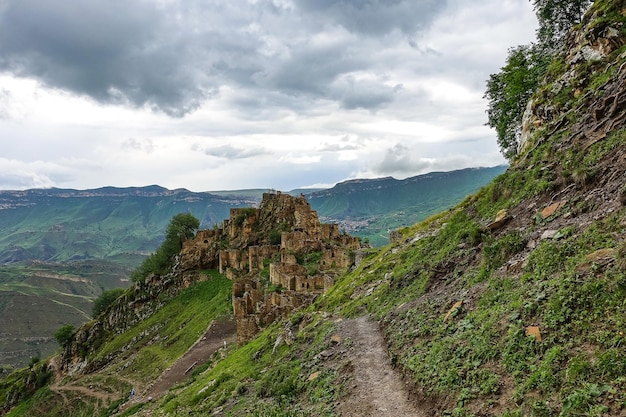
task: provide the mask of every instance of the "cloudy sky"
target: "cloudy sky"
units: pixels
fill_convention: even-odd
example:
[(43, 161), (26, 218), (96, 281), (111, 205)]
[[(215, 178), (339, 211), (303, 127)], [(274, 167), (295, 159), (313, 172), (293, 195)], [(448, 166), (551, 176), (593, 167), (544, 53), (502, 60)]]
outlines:
[(529, 0), (0, 0), (0, 189), (21, 189), (38, 187), (89, 188), (104, 186), (138, 186), (154, 184), (197, 191), (250, 188), (291, 189), (308, 186), (327, 186), (346, 179), (391, 176), (399, 179), (433, 171), (503, 164), (493, 132), (486, 125), (485, 80), (503, 65), (508, 47), (531, 42), (537, 24)]

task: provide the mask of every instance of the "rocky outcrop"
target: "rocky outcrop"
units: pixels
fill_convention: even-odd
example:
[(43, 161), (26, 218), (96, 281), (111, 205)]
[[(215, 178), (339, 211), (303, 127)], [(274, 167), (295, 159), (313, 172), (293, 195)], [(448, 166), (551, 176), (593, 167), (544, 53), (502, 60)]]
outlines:
[[(540, 94), (535, 96), (528, 104), (523, 116), (522, 131), (518, 150), (521, 155), (539, 143), (533, 143), (533, 136), (538, 132), (541, 139), (549, 138), (566, 127), (569, 128), (567, 140), (568, 144), (582, 144), (585, 148), (606, 137), (607, 134), (626, 121), (626, 97), (623, 93), (623, 87), (626, 83), (626, 67), (623, 62), (626, 56), (613, 57), (626, 43), (626, 38), (623, 34), (622, 24), (605, 19), (600, 19), (594, 14), (587, 14), (579, 30), (573, 31), (565, 46), (562, 58), (568, 69), (560, 77), (544, 87)], [(602, 84), (590, 89), (594, 74), (606, 73), (606, 81)], [(576, 115), (576, 122), (570, 125), (567, 115), (571, 112)], [(625, 9), (616, 13), (626, 14)]]
[[(106, 356), (90, 361), (86, 359), (91, 352), (95, 352), (107, 339), (112, 334), (121, 334), (154, 314), (172, 298), (195, 282), (208, 279), (205, 275), (189, 270), (189, 265), (183, 267), (178, 257), (175, 261), (172, 271), (164, 275), (150, 275), (142, 282), (136, 282), (132, 290), (121, 297), (104, 312), (97, 317), (81, 326), (76, 332), (73, 339), (64, 349), (58, 362), (58, 371), (62, 374), (82, 372), (94, 372), (106, 365), (112, 359)], [(119, 352), (113, 352), (110, 356), (115, 356)]]

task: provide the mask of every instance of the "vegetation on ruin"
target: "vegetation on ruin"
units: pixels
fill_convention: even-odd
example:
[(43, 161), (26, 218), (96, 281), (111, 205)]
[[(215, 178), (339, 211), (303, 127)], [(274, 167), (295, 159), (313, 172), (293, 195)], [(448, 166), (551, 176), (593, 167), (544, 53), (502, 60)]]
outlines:
[(134, 282), (143, 281), (151, 274), (161, 275), (166, 273), (173, 263), (175, 257), (181, 250), (183, 241), (184, 241), (194, 236), (200, 224), (199, 220), (190, 213), (180, 213), (171, 218), (165, 232), (165, 239), (156, 251), (146, 258), (139, 267), (132, 272), (131, 279)]

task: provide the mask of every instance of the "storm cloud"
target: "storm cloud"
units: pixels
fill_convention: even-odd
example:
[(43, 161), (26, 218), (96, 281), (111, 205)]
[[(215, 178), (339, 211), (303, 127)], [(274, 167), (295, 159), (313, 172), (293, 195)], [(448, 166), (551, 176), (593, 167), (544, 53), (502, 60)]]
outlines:
[(172, 116), (184, 116), (219, 94), (222, 87), (231, 86), (259, 96), (273, 90), (284, 96), (284, 106), (292, 106), (289, 97), (303, 96), (308, 100), (331, 100), (348, 109), (361, 108), (375, 109), (391, 101), (398, 86), (374, 78), (362, 83), (350, 77), (350, 73), (371, 71), (371, 51), (384, 51), (391, 40), (393, 44), (404, 38), (415, 38), (445, 7), (446, 2), (438, 0), (410, 1), (389, 0), (385, 1), (307, 1), (281, 2), (232, 0), (228, 2), (174, 1), (162, 2), (113, 0), (105, 2), (82, 0), (8, 0), (0, 10), (0, 69), (22, 77), (33, 77), (48, 86), (87, 96), (100, 103), (128, 105), (160, 111)]
[(37, 187), (92, 188), (109, 185), (134, 186), (149, 184), (198, 190), (271, 187), (284, 190), (306, 186), (329, 185), (347, 179), (384, 176), (407, 177), (431, 171), (504, 164), (493, 133), (486, 125), (485, 80), (502, 66), (509, 47), (533, 40), (536, 23), (529, 0), (106, 0), (0, 0), (0, 159), (0, 189)]

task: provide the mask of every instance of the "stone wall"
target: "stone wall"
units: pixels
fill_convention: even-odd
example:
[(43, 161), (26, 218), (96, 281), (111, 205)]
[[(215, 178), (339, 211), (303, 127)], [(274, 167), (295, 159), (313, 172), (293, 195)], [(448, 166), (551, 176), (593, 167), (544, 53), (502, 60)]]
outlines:
[(270, 266), (270, 279), (271, 283), (277, 286), (281, 286), (286, 289), (296, 291), (296, 279), (301, 279), (308, 276), (306, 268), (297, 264), (273, 263)]
[(308, 292), (317, 293), (325, 291), (326, 287), (325, 282), (325, 277), (320, 275), (311, 276), (306, 275), (302, 276), (295, 276), (295, 286), (294, 291), (304, 292)]
[(219, 242), (222, 236), (222, 229), (211, 229), (209, 230), (203, 230), (198, 232), (194, 239), (185, 240), (182, 245), (181, 254), (181, 265), (187, 270), (212, 269), (218, 269), (218, 264), (217, 259), (219, 251)]
[(228, 234), (231, 241), (249, 242), (254, 235), (254, 226), (257, 222), (259, 213), (259, 209), (249, 208), (230, 208), (230, 216), (228, 224)]
[(321, 227), (321, 239), (324, 241), (330, 241), (336, 239), (340, 234), (339, 229), (339, 225), (337, 224), (322, 224)]
[(243, 270), (248, 270), (248, 260), (247, 249), (242, 251), (237, 249), (219, 250), (219, 273), (226, 273), (227, 270), (232, 269), (236, 273)]
[[(229, 219), (224, 220), (223, 229), (200, 231), (195, 238), (184, 243), (183, 258), (193, 264), (216, 268), (233, 281), (233, 307), (237, 321), (239, 342), (243, 342), (253, 337), (260, 328), (304, 305), (308, 305), (316, 296), (323, 293), (333, 285), (335, 276), (353, 265), (353, 255), (361, 246), (359, 239), (340, 232), (337, 224), (320, 224), (316, 210), (312, 210), (305, 197), (279, 193), (265, 193), (258, 209), (244, 208), (231, 208)], [(317, 272), (309, 276), (306, 267), (297, 263), (300, 258), (315, 252), (323, 253), (318, 265), (311, 265)], [(268, 292), (267, 283), (260, 276), (264, 263), (270, 260), (270, 283), (281, 288), (280, 292)], [(281, 233), (280, 245), (271, 244), (270, 236), (276, 236), (277, 231)], [(275, 261), (279, 254), (280, 261)]]
[(307, 251), (308, 252), (321, 250), (323, 243), (320, 237), (322, 236), (318, 234), (310, 234), (304, 231), (296, 231), (294, 232), (284, 232), (281, 236), (281, 249), (288, 251), (297, 252)]
[(248, 262), (249, 268), (249, 272), (252, 273), (263, 269), (263, 260), (270, 260), (277, 256), (280, 252), (280, 245), (265, 245), (263, 246), (250, 246), (248, 249), (248, 254), (249, 258)]

